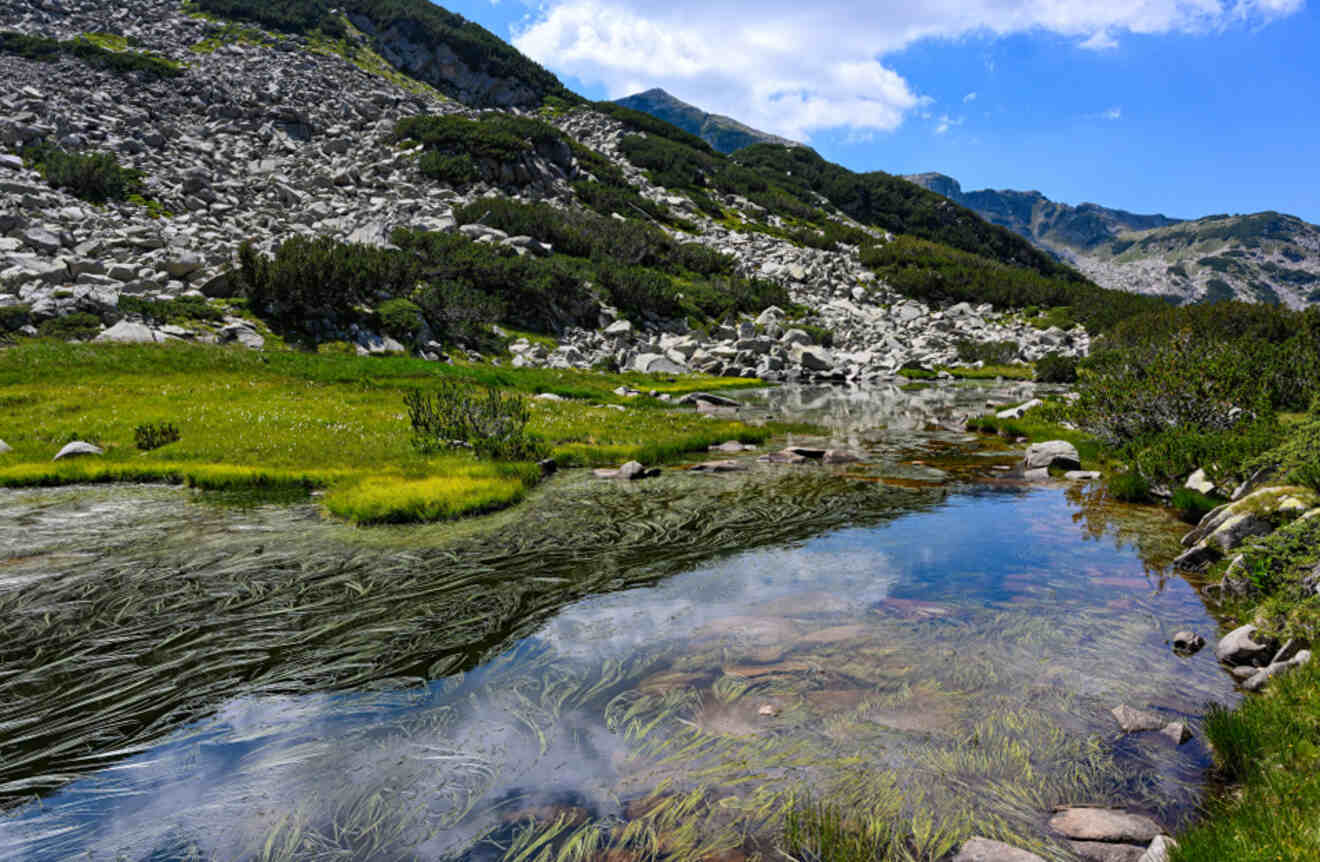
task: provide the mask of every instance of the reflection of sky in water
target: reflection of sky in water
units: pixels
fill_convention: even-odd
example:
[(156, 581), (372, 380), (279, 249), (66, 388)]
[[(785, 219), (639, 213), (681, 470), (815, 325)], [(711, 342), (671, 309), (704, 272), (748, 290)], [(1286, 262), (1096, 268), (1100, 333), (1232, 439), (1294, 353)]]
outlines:
[[(614, 787), (626, 743), (604, 726), (600, 699), (628, 680), (639, 681), (719, 632), (722, 618), (792, 618), (799, 633), (855, 622), (891, 625), (914, 607), (957, 619), (958, 646), (1008, 664), (1048, 663), (1053, 681), (1088, 697), (1115, 697), (1116, 678), (1136, 678), (1146, 701), (1189, 710), (1208, 699), (1228, 697), (1232, 688), (1207, 652), (1191, 660), (1178, 659), (1162, 644), (1165, 634), (1184, 627), (1214, 631), (1192, 589), (1176, 578), (1156, 591), (1134, 549), (1085, 540), (1060, 490), (959, 494), (940, 507), (877, 527), (845, 529), (791, 546), (735, 554), (650, 587), (588, 598), (563, 609), (534, 636), (466, 677), (407, 692), (234, 700), (184, 734), (84, 779), (0, 822), (0, 856), (35, 861), (87, 850), (92, 858), (171, 858), (192, 846), (206, 856), (233, 857), (253, 852), (281, 819), (345, 817), (347, 800), (377, 792), (416, 820), (401, 827), (426, 836), (419, 855), (435, 857), (499, 823), (501, 811), (527, 804), (522, 795), (572, 800), (603, 816), (620, 811)], [(1079, 630), (1077, 653), (1041, 656), (977, 621), (990, 612), (1049, 617)], [(617, 680), (595, 699), (558, 698), (557, 691), (582, 692), (608, 677)], [(913, 621), (911, 650), (930, 651), (937, 642)], [(1103, 618), (1107, 602), (1127, 602)]]

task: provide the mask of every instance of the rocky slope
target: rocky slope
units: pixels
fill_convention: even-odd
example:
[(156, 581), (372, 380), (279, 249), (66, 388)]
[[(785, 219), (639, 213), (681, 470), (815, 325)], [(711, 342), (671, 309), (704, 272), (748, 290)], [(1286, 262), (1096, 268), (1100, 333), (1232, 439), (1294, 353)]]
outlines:
[(1087, 203), (1075, 207), (1049, 200), (1037, 191), (989, 190), (965, 192), (954, 178), (937, 172), (905, 176), (908, 180), (978, 212), (986, 220), (1012, 230), (1074, 266), (1103, 287), (1174, 298), (1180, 301), (1219, 301), (1231, 299), (1279, 303), (1297, 307), (1320, 301), (1320, 229), (1295, 217), (1271, 212), (1235, 216), (1217, 215), (1189, 221), (1158, 215), (1141, 215)]
[(703, 139), (719, 152), (728, 153), (756, 143), (770, 143), (797, 147), (796, 142), (754, 129), (727, 116), (708, 113), (697, 107), (682, 101), (660, 88), (652, 89), (616, 100), (617, 104), (657, 117)]
[[(349, 28), (363, 48), (344, 57), (311, 38), (244, 28), (187, 14), (176, 0), (47, 0), (0, 0), (0, 20), (20, 32), (66, 39), (85, 33), (117, 33), (135, 48), (185, 66), (180, 77), (165, 79), (109, 71), (68, 56), (49, 63), (0, 52), (0, 73), (8, 84), (0, 97), (0, 310), (23, 315), (24, 335), (45, 321), (82, 311), (102, 321), (100, 340), (139, 341), (177, 338), (263, 344), (261, 323), (232, 305), (223, 321), (160, 327), (123, 308), (124, 299), (228, 298), (236, 291), (231, 272), (238, 247), (247, 240), (265, 252), (292, 236), (324, 236), (383, 246), (394, 227), (462, 233), (473, 241), (507, 245), (520, 254), (550, 254), (540, 237), (510, 237), (486, 225), (456, 223), (455, 208), (492, 194), (578, 207), (571, 184), (588, 173), (568, 149), (522, 156), (516, 164), (492, 165), (485, 180), (457, 188), (423, 178), (417, 170), (418, 150), (392, 142), (395, 121), (419, 113), (482, 115), (440, 93), (452, 87), (438, 78), (421, 85), (386, 62), (390, 47)], [(929, 367), (957, 362), (959, 341), (1014, 341), (1023, 360), (1049, 352), (1082, 353), (1088, 346), (1085, 332), (1040, 331), (984, 306), (937, 309), (896, 296), (861, 265), (856, 248), (812, 249), (762, 233), (743, 232), (705, 217), (682, 193), (654, 185), (620, 154), (618, 142), (629, 132), (620, 122), (586, 107), (546, 113), (569, 137), (609, 159), (643, 196), (676, 208), (698, 229), (693, 239), (735, 257), (740, 272), (777, 281), (812, 314), (794, 321), (781, 309), (706, 331), (692, 331), (685, 321), (654, 321), (646, 330), (606, 309), (596, 330), (560, 331), (558, 347), (515, 341), (513, 363), (585, 368), (601, 362), (644, 371), (672, 373), (689, 370), (779, 378), (873, 379), (889, 377), (909, 362)], [(43, 139), (68, 149), (113, 152), (123, 164), (143, 172), (148, 207), (137, 203), (89, 204), (50, 186), (17, 155), (23, 147)], [(438, 361), (446, 348), (422, 335), (413, 345), (355, 326), (336, 335), (366, 353), (407, 351)], [(817, 344), (796, 323), (824, 325), (833, 331), (833, 349)], [(748, 201), (723, 196), (734, 215)]]

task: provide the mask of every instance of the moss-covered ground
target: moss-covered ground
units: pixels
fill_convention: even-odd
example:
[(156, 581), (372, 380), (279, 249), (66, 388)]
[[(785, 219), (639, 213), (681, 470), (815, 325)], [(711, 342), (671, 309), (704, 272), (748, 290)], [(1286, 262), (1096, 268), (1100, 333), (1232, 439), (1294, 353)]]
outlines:
[[(648, 464), (667, 462), (731, 438), (762, 443), (772, 430), (704, 416), (645, 395), (626, 398), (613, 394), (620, 385), (670, 395), (755, 385), (755, 381), (695, 376), (671, 378), (646, 375), (503, 368), (491, 365), (449, 365), (399, 357), (370, 358), (280, 350), (261, 352), (202, 345), (95, 345), (32, 341), (0, 351), (0, 435), (14, 450), (0, 457), (0, 485), (12, 487), (110, 481), (171, 482), (218, 490), (297, 487), (330, 489), (324, 502), (330, 512), (358, 523), (434, 520), (494, 510), (517, 502), (540, 477), (537, 465), (484, 462), (465, 454), (424, 455), (414, 450), (403, 395), (449, 378), (533, 397), (529, 431), (544, 439), (559, 465), (596, 466), (636, 459)], [(135, 428), (146, 423), (173, 423), (181, 439), (146, 453), (135, 448)], [(72, 440), (90, 441), (106, 450), (103, 456), (52, 461), (61, 447)], [(534, 398), (546, 392), (563, 400)]]

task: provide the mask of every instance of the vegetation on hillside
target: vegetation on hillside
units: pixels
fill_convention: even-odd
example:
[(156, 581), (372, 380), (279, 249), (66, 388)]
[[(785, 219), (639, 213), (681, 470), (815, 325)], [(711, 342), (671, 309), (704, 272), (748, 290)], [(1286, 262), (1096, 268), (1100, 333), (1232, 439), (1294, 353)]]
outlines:
[(94, 203), (102, 203), (113, 200), (125, 200), (143, 191), (142, 171), (121, 167), (115, 154), (107, 152), (72, 152), (47, 143), (29, 145), (21, 151), (24, 162), (38, 171), (52, 188), (64, 189), (75, 196)]
[[(573, 102), (581, 101), (579, 97), (564, 88), (555, 76), (479, 25), (425, 0), (195, 0), (196, 6), (205, 13), (225, 18), (249, 21), (281, 32), (337, 38), (345, 35), (345, 27), (338, 14), (369, 19), (377, 30), (398, 29), (415, 44), (446, 45), (472, 71), (498, 78), (514, 79), (524, 84), (540, 98), (553, 96)], [(443, 82), (433, 82), (441, 91), (447, 91)], [(457, 95), (457, 91), (450, 87), (447, 95)]]
[(898, 236), (892, 242), (863, 248), (862, 260), (892, 287), (905, 295), (929, 302), (987, 302), (1001, 309), (1023, 308), (1028, 306), (1067, 307), (1070, 320), (1080, 323), (1093, 332), (1105, 330), (1134, 315), (1164, 308), (1165, 304), (1158, 299), (1102, 288), (1059, 275), (1046, 275), (1029, 268), (1005, 265), (991, 259), (912, 236)]
[(1087, 283), (1078, 272), (1058, 262), (1009, 230), (985, 222), (973, 212), (901, 178), (878, 171), (860, 174), (829, 162), (809, 148), (759, 144), (738, 151), (733, 158), (738, 163), (795, 191), (797, 198), (810, 201), (818, 194), (844, 213), (863, 224), (940, 243), (1005, 264), (1030, 269), (1042, 275), (1078, 283)]
[(0, 31), (0, 53), (7, 53), (42, 62), (53, 62), (65, 57), (75, 58), (90, 65), (117, 73), (142, 73), (148, 76), (170, 78), (182, 74), (184, 68), (176, 63), (148, 52), (129, 49), (127, 41), (119, 51), (105, 47), (105, 40), (95, 38), (95, 34), (81, 36), (68, 40), (60, 40), (8, 31)]

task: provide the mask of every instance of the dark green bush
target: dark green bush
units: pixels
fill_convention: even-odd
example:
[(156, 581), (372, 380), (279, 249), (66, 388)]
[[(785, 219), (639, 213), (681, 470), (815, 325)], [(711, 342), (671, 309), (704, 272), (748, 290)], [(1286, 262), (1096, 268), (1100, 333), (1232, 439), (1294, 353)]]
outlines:
[(433, 151), (423, 153), (418, 163), (419, 171), (426, 177), (451, 185), (460, 186), (475, 182), (481, 178), (481, 172), (471, 157), (466, 154), (453, 155)]
[(476, 120), (454, 115), (422, 115), (404, 118), (397, 122), (393, 134), (395, 140), (417, 140), (426, 150), (444, 154), (469, 156), (475, 159), (489, 159), (499, 162), (513, 161), (543, 144), (562, 141), (564, 136), (554, 127), (539, 120), (505, 114), (487, 114)]
[(1148, 502), (1150, 500), (1151, 488), (1149, 481), (1136, 472), (1129, 472), (1116, 474), (1110, 477), (1107, 484), (1108, 494), (1113, 498), (1123, 502), (1134, 503)]
[(793, 327), (803, 330), (811, 337), (813, 344), (828, 348), (834, 347), (834, 335), (833, 331), (825, 327), (813, 324), (801, 323), (796, 323)]
[(963, 362), (970, 363), (980, 361), (990, 364), (1007, 364), (1017, 359), (1020, 346), (1017, 342), (1013, 340), (981, 342), (963, 339), (954, 343), (958, 359)]
[(241, 291), (249, 300), (254, 311), (287, 328), (303, 330), (311, 319), (336, 319), (356, 305), (374, 300), (379, 295), (391, 296), (409, 292), (417, 280), (417, 264), (408, 254), (399, 251), (358, 244), (342, 243), (327, 237), (312, 239), (293, 237), (280, 244), (273, 258), (258, 254), (249, 242), (240, 247), (238, 278)]
[(1037, 382), (1066, 384), (1076, 382), (1078, 378), (1077, 367), (1078, 363), (1075, 358), (1053, 353), (1040, 358), (1035, 364), (1035, 378)]
[(18, 305), (0, 307), (0, 333), (14, 332), (29, 324), (30, 306), (20, 304)]
[(415, 303), (407, 299), (397, 298), (382, 303), (377, 310), (382, 330), (387, 334), (405, 343), (411, 342), (420, 330), (423, 322), (421, 308)]
[(122, 168), (114, 154), (69, 152), (48, 144), (39, 144), (24, 148), (22, 152), (25, 163), (39, 171), (52, 188), (63, 188), (79, 198), (96, 203), (103, 203), (110, 200), (122, 200), (143, 190), (142, 171)]
[(147, 423), (137, 426), (134, 431), (134, 435), (136, 448), (142, 451), (151, 451), (180, 440), (180, 433), (177, 427), (171, 423), (163, 422), (161, 423)]
[(83, 312), (77, 312), (48, 319), (37, 326), (40, 337), (56, 338), (67, 341), (87, 341), (96, 337), (101, 330), (101, 320), (94, 314)]
[(1183, 487), (1173, 490), (1171, 505), (1183, 521), (1193, 524), (1199, 523), (1207, 513), (1218, 506), (1222, 502), (1206, 495), (1188, 488)]
[(204, 298), (187, 296), (166, 300), (152, 300), (121, 294), (118, 303), (118, 309), (121, 314), (137, 314), (145, 319), (160, 323), (172, 323), (195, 320), (217, 322), (223, 320), (225, 312), (212, 305)]
[(1086, 282), (1055, 274), (1046, 275), (1033, 269), (1002, 264), (993, 260), (913, 236), (899, 236), (888, 243), (864, 247), (861, 256), (863, 264), (871, 267), (892, 287), (904, 295), (930, 302), (961, 301), (976, 303), (987, 302), (1001, 309), (1021, 308), (1034, 305), (1050, 307), (1069, 306), (1070, 315), (1092, 332), (1103, 331), (1134, 315), (1166, 308), (1161, 300), (1120, 291), (1103, 289)]
[(184, 71), (179, 65), (158, 56), (136, 51), (111, 51), (96, 44), (84, 37), (64, 41), (28, 35), (10, 31), (0, 31), (0, 53), (7, 53), (42, 62), (53, 62), (64, 56), (76, 58), (88, 64), (118, 73), (138, 72), (155, 77), (177, 77)]
[(520, 394), (503, 394), (494, 387), (475, 388), (452, 381), (442, 381), (432, 395), (413, 390), (405, 395), (405, 405), (408, 409), (415, 448), (424, 454), (456, 448), (470, 448), (480, 457), (512, 461), (534, 461), (545, 457), (549, 447), (526, 431), (531, 415), (527, 400)]

